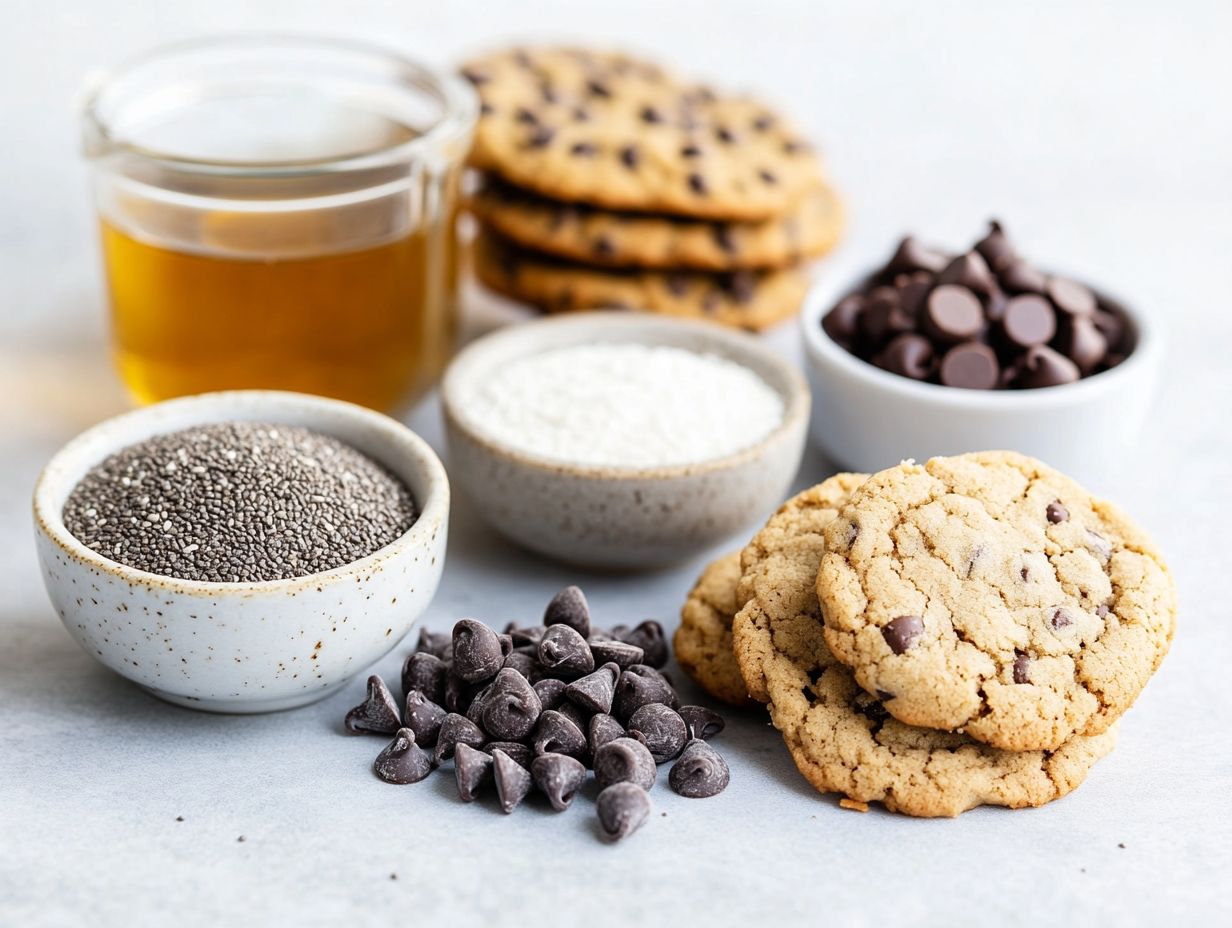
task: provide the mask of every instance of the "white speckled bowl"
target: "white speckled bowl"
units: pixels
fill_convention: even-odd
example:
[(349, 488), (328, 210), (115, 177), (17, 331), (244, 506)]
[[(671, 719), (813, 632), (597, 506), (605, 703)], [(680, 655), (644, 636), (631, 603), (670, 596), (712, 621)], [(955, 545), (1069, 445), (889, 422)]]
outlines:
[[(256, 713), (298, 707), (329, 695), (392, 649), (424, 611), (437, 589), (444, 562), (450, 494), (446, 473), (432, 449), (413, 432), (390, 418), (352, 404), (294, 393), (246, 391), (209, 394), (164, 402), (107, 420), (69, 443), (46, 465), (34, 492), (34, 512), (37, 549), (50, 598), (65, 627), (82, 648), (106, 666), (167, 701), (211, 712)], [(406, 483), (421, 513), (416, 523), (395, 542), (352, 564), (303, 578), (257, 583), (207, 583), (159, 576), (118, 564), (88, 549), (66, 530), (60, 515), (69, 493), (89, 468), (120, 449), (151, 436), (201, 424), (232, 420), (260, 421), (306, 427), (334, 436), (382, 463)]]
[[(531, 550), (574, 564), (611, 569), (664, 567), (708, 549), (778, 506), (799, 466), (805, 440), (810, 402), (808, 388), (799, 372), (754, 337), (706, 323), (622, 312), (589, 312), (550, 317), (503, 329), (477, 340), (460, 353), (446, 373), (441, 394), (448, 441), (451, 474), (487, 520), (504, 535)], [(492, 439), (468, 415), (465, 398), (473, 382), (513, 359), (550, 349), (603, 342), (664, 345), (722, 356), (749, 368), (783, 397), (784, 419), (765, 439), (753, 446), (725, 457), (687, 465), (645, 469), (573, 465), (539, 458)]]

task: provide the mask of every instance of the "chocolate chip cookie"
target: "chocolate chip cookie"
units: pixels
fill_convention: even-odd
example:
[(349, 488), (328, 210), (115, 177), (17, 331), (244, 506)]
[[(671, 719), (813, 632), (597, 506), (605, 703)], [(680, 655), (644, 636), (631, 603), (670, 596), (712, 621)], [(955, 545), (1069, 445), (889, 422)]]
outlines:
[(690, 678), (712, 696), (733, 705), (748, 704), (749, 698), (732, 650), (732, 620), (738, 608), (737, 588), (741, 573), (741, 554), (737, 551), (715, 561), (705, 569), (690, 592), (681, 612), (681, 623), (675, 634), (673, 641), (677, 662)]
[(521, 246), (576, 261), (609, 267), (686, 268), (721, 271), (748, 268), (781, 267), (826, 254), (837, 242), (842, 226), (842, 208), (833, 189), (825, 185), (807, 194), (788, 214), (760, 222), (710, 222), (670, 216), (607, 211), (579, 204), (551, 200), (490, 178), (468, 204), (472, 212), (487, 226)]
[(801, 270), (741, 271), (724, 274), (701, 272), (602, 269), (560, 260), (513, 246), (493, 233), (482, 230), (474, 246), (475, 273), (486, 286), (506, 296), (554, 312), (609, 308), (633, 309), (680, 317), (700, 318), (757, 332), (796, 314), (807, 290), (807, 277)]
[(672, 213), (713, 219), (758, 221), (789, 212), (820, 179), (819, 164), (811, 149), (779, 114), (750, 98), (719, 94), (704, 86), (681, 81), (652, 64), (626, 55), (566, 48), (504, 50), (469, 62), (461, 69), (480, 95), (481, 111), (470, 161), (476, 167), (554, 199), (581, 201), (611, 209)]
[(962, 734), (907, 726), (890, 716), (879, 700), (859, 687), (851, 671), (835, 658), (826, 644), (815, 582), (825, 547), (826, 526), (843, 524), (838, 512), (863, 478), (858, 475), (840, 475), (788, 501), (743, 552), (740, 592), (749, 596), (733, 623), (734, 652), (751, 696), (768, 703), (773, 724), (779, 729), (800, 771), (819, 791), (840, 793), (857, 803), (880, 802), (889, 810), (916, 816), (954, 816), (983, 803), (1013, 807), (1038, 806), (1065, 795), (1080, 784), (1095, 761), (1113, 749), (1114, 730), (1092, 737), (1075, 735), (1053, 752), (1009, 752), (990, 747)]
[(1094, 736), (1104, 731), (1131, 705), (1168, 650), (1176, 621), (1176, 592), (1170, 572), (1144, 532), (1111, 504), (1094, 498), (1073, 481), (1036, 460), (1010, 452), (986, 452), (900, 465), (870, 477), (825, 531), (826, 550), (817, 579), (828, 646), (893, 717), (909, 725), (961, 732), (979, 741), (1011, 751), (1056, 750), (1076, 735)]

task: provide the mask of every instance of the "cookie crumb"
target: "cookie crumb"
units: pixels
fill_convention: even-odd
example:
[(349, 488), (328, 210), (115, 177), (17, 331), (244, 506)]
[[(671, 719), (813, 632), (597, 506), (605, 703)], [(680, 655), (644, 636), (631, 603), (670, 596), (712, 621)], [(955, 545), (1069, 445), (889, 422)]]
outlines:
[(241, 835), (237, 837), (237, 843), (243, 843), (246, 841), (246, 837), (243, 835)]
[(839, 802), (840, 807), (847, 809), (864, 813), (869, 811), (869, 806), (867, 802), (859, 801), (844, 797)]
[(185, 820), (183, 816), (176, 816), (175, 821), (178, 822), (184, 822)]
[(1127, 848), (1126, 847), (1125, 843), (1121, 842), (1123, 843), (1118, 843), (1118, 848), (1123, 849)]

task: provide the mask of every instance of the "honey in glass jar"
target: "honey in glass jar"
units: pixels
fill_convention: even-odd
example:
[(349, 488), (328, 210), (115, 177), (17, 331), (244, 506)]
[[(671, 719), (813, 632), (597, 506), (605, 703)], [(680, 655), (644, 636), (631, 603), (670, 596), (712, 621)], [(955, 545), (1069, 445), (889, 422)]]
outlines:
[(456, 326), (456, 206), (458, 179), (475, 117), (474, 97), (463, 83), (368, 47), (305, 39), (247, 38), (196, 43), (159, 52), (124, 70), (95, 93), (86, 112), (86, 147), (93, 161), (117, 362), (124, 381), (141, 402), (231, 387), (286, 389), (332, 396), (391, 411), (418, 398), (436, 382), (452, 350)]

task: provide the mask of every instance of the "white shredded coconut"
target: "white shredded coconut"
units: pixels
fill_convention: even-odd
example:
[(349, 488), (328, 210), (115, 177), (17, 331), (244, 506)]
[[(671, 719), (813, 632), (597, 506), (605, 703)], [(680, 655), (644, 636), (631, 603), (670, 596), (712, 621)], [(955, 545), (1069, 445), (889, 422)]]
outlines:
[(514, 360), (499, 368), (468, 397), (467, 410), (477, 427), (486, 435), (521, 452), (556, 461), (595, 466), (646, 468), (694, 463), (722, 457), (756, 444), (780, 424), (784, 410), (781, 396), (751, 370), (725, 358), (672, 347), (611, 343), (553, 349)]

